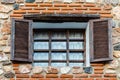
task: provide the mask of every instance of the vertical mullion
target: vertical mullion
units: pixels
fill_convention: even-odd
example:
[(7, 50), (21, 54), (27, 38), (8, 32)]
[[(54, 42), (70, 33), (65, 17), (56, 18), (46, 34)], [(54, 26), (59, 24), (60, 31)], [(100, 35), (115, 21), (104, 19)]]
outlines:
[(67, 66), (69, 66), (69, 30), (67, 30), (66, 33), (67, 41), (66, 39), (67, 43), (66, 41), (67, 48), (66, 53), (67, 62)]
[(48, 65), (51, 66), (51, 45), (52, 39), (51, 41), (52, 37), (51, 39), (51, 33), (52, 32), (48, 31), (49, 41), (49, 58)]
[(84, 43), (83, 41), (84, 45), (84, 48), (83, 46), (84, 50), (84, 55), (83, 53), (84, 57), (83, 55), (84, 60), (83, 58), (84, 62), (83, 64), (85, 65), (86, 55), (86, 36), (85, 31), (82, 32), (83, 34)]

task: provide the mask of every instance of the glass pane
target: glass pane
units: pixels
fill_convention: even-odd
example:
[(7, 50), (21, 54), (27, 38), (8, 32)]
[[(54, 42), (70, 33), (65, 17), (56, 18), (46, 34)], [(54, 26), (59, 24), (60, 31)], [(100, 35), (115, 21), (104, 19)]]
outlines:
[(46, 32), (38, 32), (34, 34), (34, 39), (48, 39), (48, 33)]
[(65, 32), (56, 32), (52, 33), (52, 39), (65, 39), (66, 37)]
[(69, 60), (83, 60), (83, 53), (69, 53)]
[(62, 62), (55, 62), (50, 64), (52, 65), (50, 66), (58, 66), (56, 67), (66, 66), (66, 63), (64, 62), (60, 63)]
[(83, 42), (69, 42), (69, 49), (83, 49)]
[(48, 42), (34, 42), (34, 49), (49, 49), (49, 47)]
[(69, 38), (72, 39), (83, 39), (83, 33), (77, 32), (70, 32)]
[(52, 60), (66, 60), (66, 53), (52, 53)]
[(52, 49), (66, 49), (66, 42), (52, 42), (52, 46), (51, 44)]
[(48, 60), (48, 53), (46, 52), (41, 52), (37, 53), (34, 53), (34, 60)]
[(83, 63), (76, 63), (70, 62), (69, 65), (70, 66), (72, 67), (77, 66), (83, 67)]
[(42, 63), (44, 62), (40, 63), (35, 62), (35, 63), (32, 64), (35, 66), (39, 66), (44, 67), (48, 66), (48, 63)]

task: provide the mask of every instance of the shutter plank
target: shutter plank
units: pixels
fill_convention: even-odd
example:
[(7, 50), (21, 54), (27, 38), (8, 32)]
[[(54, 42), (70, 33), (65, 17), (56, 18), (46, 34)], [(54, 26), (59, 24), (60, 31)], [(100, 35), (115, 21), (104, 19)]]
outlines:
[(97, 62), (104, 61), (108, 61), (112, 60), (112, 31), (111, 20), (109, 19), (110, 20), (106, 19), (100, 19), (96, 20), (90, 20), (89, 24), (90, 22), (90, 50), (91, 58), (91, 62)]
[(16, 61), (22, 61), (31, 62), (32, 60), (32, 43), (31, 45), (32, 39), (32, 26), (31, 28), (32, 21), (28, 20), (21, 20), (13, 19), (12, 22), (12, 37), (11, 35), (12, 39), (12, 41), (11, 39), (12, 43), (11, 56), (12, 54), (11, 60)]

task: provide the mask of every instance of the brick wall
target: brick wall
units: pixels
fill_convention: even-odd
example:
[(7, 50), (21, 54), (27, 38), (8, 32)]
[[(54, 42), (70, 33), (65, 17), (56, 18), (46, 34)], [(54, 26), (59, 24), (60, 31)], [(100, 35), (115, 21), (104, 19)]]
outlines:
[[(53, 73), (52, 71), (49, 73), (45, 72), (45, 71), (42, 67), (42, 71), (37, 73), (33, 73), (33, 69), (35, 68), (30, 65), (32, 64), (13, 63), (10, 60), (10, 44), (11, 24), (11, 18), (23, 19), (23, 15), (26, 14), (100, 14), (101, 18), (113, 18), (113, 19), (115, 22), (117, 27), (118, 27), (119, 22), (118, 15), (115, 13), (118, 13), (117, 10), (119, 10), (119, 6), (116, 6), (118, 7), (116, 11), (112, 11), (117, 7), (114, 8), (112, 5), (106, 5), (94, 3), (81, 2), (76, 0), (76, 2), (67, 3), (63, 3), (40, 2), (36, 2), (39, 1), (40, 0), (35, 0), (37, 1), (33, 3), (25, 3), (24, 0), (16, 0), (19, 5), (19, 9), (18, 10), (14, 10), (13, 8), (13, 4), (15, 6), (16, 3), (15, 2), (6, 4), (0, 4), (0, 45), (0, 62), (1, 60), (0, 67), (0, 80), (119, 80), (120, 78), (120, 69), (119, 71), (120, 65), (119, 61), (120, 59), (120, 52), (118, 51), (114, 51), (114, 59), (112, 62), (108, 63), (93, 63), (90, 65), (94, 68), (93, 69), (91, 74), (86, 73), (83, 71), (79, 73), (73, 73), (72, 71), (73, 67), (68, 73), (64, 74), (60, 74), (60, 71), (56, 72), (58, 73)], [(116, 39), (117, 36), (117, 39), (120, 33), (119, 28), (116, 28), (114, 29), (113, 30), (113, 35), (115, 39), (115, 42), (119, 42)], [(21, 70), (21, 66), (23, 67)]]

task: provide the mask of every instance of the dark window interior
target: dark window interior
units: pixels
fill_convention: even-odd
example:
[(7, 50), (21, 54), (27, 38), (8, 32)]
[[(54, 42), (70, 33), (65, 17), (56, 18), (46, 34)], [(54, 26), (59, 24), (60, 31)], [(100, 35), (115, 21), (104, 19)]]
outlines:
[(85, 49), (85, 30), (83, 29), (74, 30), (72, 29), (51, 29), (47, 30), (43, 29), (34, 29), (33, 32), (34, 46), (33, 46), (34, 51), (33, 58), (33, 65), (36, 66), (82, 66), (84, 65), (85, 55), (84, 53)]

